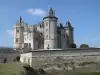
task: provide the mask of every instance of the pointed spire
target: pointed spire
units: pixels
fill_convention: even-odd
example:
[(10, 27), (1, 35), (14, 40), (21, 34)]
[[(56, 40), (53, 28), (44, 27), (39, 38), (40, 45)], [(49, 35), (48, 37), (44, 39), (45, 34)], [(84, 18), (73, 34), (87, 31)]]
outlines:
[(22, 20), (21, 16), (20, 15), (20, 24)]
[(53, 9), (50, 7), (49, 9), (48, 16), (52, 16), (50, 17), (55, 16), (54, 13)]
[(23, 24), (23, 22), (21, 16), (20, 17), (16, 24), (19, 25)]
[(60, 24), (60, 28), (63, 28), (63, 24), (61, 22)]
[(58, 19), (55, 15), (55, 11), (50, 7), (47, 14), (43, 19), (43, 20), (47, 18), (56, 18), (58, 21)]
[(66, 25), (67, 28), (72, 28), (71, 24), (69, 20), (67, 20)]

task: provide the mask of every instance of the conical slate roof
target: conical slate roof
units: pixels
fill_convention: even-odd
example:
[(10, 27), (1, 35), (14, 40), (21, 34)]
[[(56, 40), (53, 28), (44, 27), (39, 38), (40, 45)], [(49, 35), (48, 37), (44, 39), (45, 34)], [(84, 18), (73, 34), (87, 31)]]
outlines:
[(21, 15), (19, 19), (16, 24), (17, 25), (21, 25), (25, 23), (22, 21)]
[(48, 16), (54, 16), (54, 13), (52, 8), (50, 7), (48, 14)]
[(67, 19), (66, 26), (68, 28), (73, 28), (71, 25), (70, 21), (68, 20)]
[(50, 7), (47, 14), (43, 19), (48, 18), (54, 18), (58, 19), (55, 15), (55, 14), (54, 10)]

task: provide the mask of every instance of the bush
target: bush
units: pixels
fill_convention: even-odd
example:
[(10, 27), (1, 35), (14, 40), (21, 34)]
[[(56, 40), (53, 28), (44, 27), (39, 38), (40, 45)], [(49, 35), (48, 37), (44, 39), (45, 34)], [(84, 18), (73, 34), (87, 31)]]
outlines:
[(7, 63), (7, 58), (4, 58), (3, 63)]
[(15, 61), (19, 62), (20, 60), (20, 56), (18, 56), (12, 61), (16, 62)]
[(69, 48), (77, 48), (76, 45), (77, 44), (69, 44)]
[(90, 47), (86, 44), (82, 44), (81, 43), (80, 48), (88, 48)]

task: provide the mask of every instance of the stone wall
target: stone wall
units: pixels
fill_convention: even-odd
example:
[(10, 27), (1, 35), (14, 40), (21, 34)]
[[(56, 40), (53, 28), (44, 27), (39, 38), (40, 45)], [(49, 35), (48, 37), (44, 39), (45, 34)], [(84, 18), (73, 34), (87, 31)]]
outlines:
[[(31, 66), (36, 68), (40, 67), (46, 69), (44, 70), (53, 69), (58, 69), (56, 70), (67, 69), (65, 68), (69, 69), (72, 69), (73, 66), (71, 65), (74, 64), (74, 67), (81, 67), (83, 63), (84, 65), (85, 63), (85, 67), (87, 64), (90, 65), (95, 63), (99, 63), (100, 59), (100, 49), (94, 48), (96, 49), (71, 49), (55, 50), (45, 50), (35, 51), (31, 51), (27, 53), (21, 54), (21, 62), (24, 63), (30, 63)], [(25, 60), (23, 59), (26, 58)]]
[(7, 59), (8, 64), (9, 63), (13, 62), (14, 59), (18, 56), (20, 56), (20, 53), (18, 52), (0, 52), (0, 63), (3, 63), (3, 61), (6, 57)]

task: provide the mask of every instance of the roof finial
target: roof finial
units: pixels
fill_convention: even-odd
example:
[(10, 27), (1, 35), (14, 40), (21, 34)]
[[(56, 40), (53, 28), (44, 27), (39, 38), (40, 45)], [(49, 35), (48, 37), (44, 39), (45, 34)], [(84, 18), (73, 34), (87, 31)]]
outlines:
[(21, 15), (20, 17), (16, 24), (21, 25), (23, 21), (22, 20)]
[(54, 16), (54, 12), (52, 8), (50, 6), (48, 14), (50, 16)]
[(21, 25), (21, 23), (22, 19), (20, 15), (20, 19), (19, 20)]
[(20, 15), (20, 20), (22, 20), (21, 16)]

